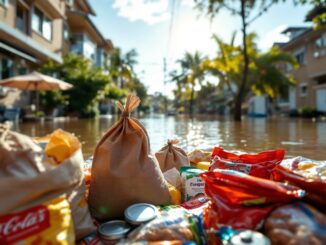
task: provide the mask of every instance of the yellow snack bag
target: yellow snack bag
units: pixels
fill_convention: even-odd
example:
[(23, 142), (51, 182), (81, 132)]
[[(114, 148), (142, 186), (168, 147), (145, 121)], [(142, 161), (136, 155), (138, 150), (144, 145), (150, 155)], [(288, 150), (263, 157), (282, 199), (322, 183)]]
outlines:
[(322, 171), (321, 175), (326, 176), (326, 170), (325, 170), (323, 171)]
[(172, 185), (171, 186), (168, 182), (168, 188), (169, 192), (172, 202), (174, 205), (178, 205), (181, 204), (181, 192)]
[(317, 166), (315, 165), (317, 164), (310, 162), (300, 162), (298, 165), (298, 169), (301, 170), (305, 170), (310, 169)]
[[(96, 230), (89, 212), (87, 201), (85, 199), (85, 192), (86, 188), (84, 180), (83, 165), (84, 161), (80, 145), (76, 137), (62, 130), (58, 130), (47, 137), (37, 138), (33, 140), (29, 137), (12, 131), (8, 128), (3, 127), (0, 123), (0, 198), (1, 202), (0, 207), (0, 244), (32, 244), (24, 242), (27, 238), (39, 236), (33, 240), (33, 244), (71, 244), (69, 235), (67, 240), (66, 234), (70, 234), (70, 228), (74, 228), (74, 233), (77, 240), (82, 238)], [(62, 153), (56, 149), (56, 143), (61, 144), (65, 146), (66, 159), (60, 155)], [(49, 140), (48, 151), (50, 157), (47, 156), (42, 147), (35, 142), (44, 142), (44, 149)], [(67, 202), (55, 201), (56, 198), (65, 195)], [(48, 242), (48, 238), (60, 240), (63, 243), (53, 242)], [(68, 215), (69, 216), (69, 230), (66, 225)], [(70, 225), (72, 216), (73, 226)], [(11, 242), (16, 239), (20, 242)], [(60, 158), (54, 158), (57, 154)]]
[(20, 211), (0, 216), (0, 244), (14, 244), (18, 243), (22, 245), (37, 244), (52, 244), (69, 245), (75, 243), (75, 237), (72, 220), (70, 208), (69, 204), (65, 197), (59, 197), (39, 205)]
[(51, 134), (49, 141), (45, 148), (45, 151), (48, 157), (51, 157), (55, 159), (57, 163), (61, 163), (62, 162), (68, 158), (81, 147), (80, 143), (78, 139), (78, 138), (71, 134), (60, 129), (58, 129)]
[(210, 162), (204, 161), (200, 161), (202, 162), (198, 162), (196, 165), (197, 168), (205, 170), (209, 170), (210, 164)]

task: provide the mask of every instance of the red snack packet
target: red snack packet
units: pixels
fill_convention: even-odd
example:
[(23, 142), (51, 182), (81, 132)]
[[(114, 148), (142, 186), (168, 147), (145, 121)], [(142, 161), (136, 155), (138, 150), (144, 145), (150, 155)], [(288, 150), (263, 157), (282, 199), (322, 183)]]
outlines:
[(254, 176), (262, 178), (269, 179), (273, 168), (277, 165), (283, 160), (285, 152), (283, 149), (279, 149), (257, 153), (250, 154), (248, 153), (242, 153), (238, 154), (226, 151), (219, 147), (215, 147), (212, 154), (212, 162), (211, 166), (209, 170), (220, 169), (227, 169), (234, 170)]
[(205, 180), (205, 192), (212, 200), (208, 208), (204, 209), (204, 221), (206, 229), (213, 228), (219, 229), (220, 225), (229, 225), (236, 229), (256, 229), (261, 225), (264, 218), (270, 211), (279, 205), (288, 203), (303, 196), (304, 191), (296, 187), (287, 185), (269, 180), (255, 177), (232, 170), (226, 170), (216, 169), (216, 170), (203, 173), (199, 176)]
[(198, 196), (190, 200), (179, 205), (188, 210), (189, 210), (198, 208), (206, 204), (209, 200), (209, 198), (203, 194)]
[(305, 199), (310, 203), (319, 208), (321, 211), (326, 212), (326, 198), (325, 200), (326, 192), (326, 182), (320, 179), (307, 178), (292, 171), (280, 165), (278, 165), (273, 171), (271, 177), (273, 180), (287, 182), (291, 184), (299, 187), (306, 191)]

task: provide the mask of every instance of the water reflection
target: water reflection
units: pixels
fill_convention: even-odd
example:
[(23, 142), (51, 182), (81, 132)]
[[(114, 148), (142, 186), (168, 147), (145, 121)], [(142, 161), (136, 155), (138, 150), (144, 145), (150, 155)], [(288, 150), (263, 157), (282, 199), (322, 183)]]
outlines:
[[(285, 148), (288, 157), (300, 155), (315, 159), (326, 160), (326, 122), (301, 119), (277, 118), (266, 119), (262, 118), (254, 119), (247, 118), (242, 123), (231, 121), (227, 118), (220, 118), (212, 116), (199, 116), (191, 119), (185, 116), (169, 117), (162, 115), (154, 115), (149, 117), (139, 118), (149, 133), (152, 152), (156, 151), (162, 147), (168, 139), (175, 138), (179, 139), (181, 147), (187, 151), (197, 148), (211, 150), (214, 146), (219, 145), (230, 150), (239, 150), (253, 152), (276, 148)], [(83, 145), (83, 150), (85, 158), (92, 155), (97, 143), (103, 135), (113, 124), (119, 118), (115, 117), (106, 117), (104, 118), (78, 120), (74, 119), (39, 123), (22, 123), (15, 126), (17, 130), (33, 137), (46, 135), (58, 128), (71, 132), (78, 136)]]

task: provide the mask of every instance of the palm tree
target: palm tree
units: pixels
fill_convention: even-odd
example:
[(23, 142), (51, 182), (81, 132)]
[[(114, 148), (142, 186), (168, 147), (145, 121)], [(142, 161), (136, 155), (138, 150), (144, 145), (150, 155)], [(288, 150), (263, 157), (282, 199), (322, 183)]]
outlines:
[(239, 76), (241, 72), (239, 64), (240, 64), (242, 60), (241, 53), (241, 49), (239, 46), (235, 46), (234, 43), (236, 33), (234, 32), (231, 38), (230, 44), (226, 43), (216, 35), (213, 35), (213, 38), (218, 46), (218, 50), (215, 58), (211, 59), (205, 59), (202, 64), (203, 69), (218, 77), (219, 79), (219, 87), (225, 89), (223, 88), (227, 87), (229, 93), (231, 93), (234, 98), (237, 92), (234, 88), (235, 83), (239, 82), (241, 78)]
[(122, 55), (121, 49), (117, 48), (116, 48), (112, 54), (110, 56), (106, 64), (106, 69), (108, 70), (110, 77), (118, 87), (123, 88), (124, 88), (126, 83), (131, 82), (135, 77), (134, 71), (133, 70), (133, 66), (138, 63), (137, 62), (135, 58), (137, 57), (137, 52), (133, 49), (124, 55)]
[[(213, 18), (221, 9), (225, 9), (229, 11), (234, 15), (237, 15), (241, 20), (242, 44), (242, 49), (241, 49), (243, 58), (242, 67), (241, 78), (235, 99), (234, 106), (234, 119), (237, 121), (241, 121), (241, 107), (244, 100), (246, 92), (249, 86), (248, 81), (250, 65), (250, 61), (249, 48), (247, 45), (248, 27), (252, 23), (258, 18), (264, 14), (268, 9), (276, 3), (284, 1), (285, 0), (240, 0), (236, 1), (232, 0), (194, 0), (200, 10), (205, 12)], [(306, 2), (306, 0), (297, 0), (300, 1)]]
[(132, 49), (126, 53), (123, 57), (123, 60), (126, 65), (128, 65), (133, 71), (133, 67), (138, 64), (138, 63), (137, 59), (138, 55), (137, 51), (134, 49)]
[(189, 114), (193, 114), (194, 101), (195, 95), (195, 88), (197, 84), (201, 84), (204, 78), (204, 72), (201, 66), (203, 58), (201, 54), (197, 51), (193, 54), (186, 52), (183, 58), (177, 61), (180, 65), (181, 71), (179, 74), (175, 71), (171, 73), (172, 80), (177, 82), (177, 87), (180, 93), (182, 87), (185, 91), (189, 90), (189, 100), (190, 101), (189, 108)]
[(146, 100), (147, 96), (147, 89), (137, 76), (134, 70), (134, 66), (138, 63), (137, 59), (138, 55), (137, 51), (133, 49), (123, 55), (119, 48), (116, 48), (112, 54), (111, 54), (106, 63), (106, 69), (109, 73), (109, 77), (114, 82), (114, 86), (111, 85), (106, 88), (105, 93), (105, 98), (116, 99), (120, 99), (126, 96), (130, 92), (136, 93), (138, 97), (142, 100), (142, 105), (138, 108), (141, 110), (147, 108)]
[(288, 92), (289, 86), (293, 86), (296, 83), (292, 76), (284, 74), (278, 67), (278, 65), (286, 63), (290, 64), (295, 67), (297, 67), (297, 63), (294, 57), (286, 53), (282, 52), (277, 46), (271, 48), (268, 52), (264, 53), (258, 55), (253, 59), (254, 65), (250, 71), (249, 75), (251, 82), (251, 91), (257, 94), (267, 94), (270, 98), (274, 99), (278, 97), (286, 97)]
[[(278, 67), (279, 64), (288, 63), (296, 67), (296, 60), (290, 55), (282, 52), (276, 47), (274, 47), (266, 53), (259, 52), (255, 43), (256, 35), (252, 33), (248, 34), (246, 42), (247, 50), (250, 60), (248, 74), (248, 85), (244, 91), (244, 99), (251, 92), (255, 94), (266, 94), (272, 98), (285, 95), (289, 86), (296, 84), (292, 77), (285, 75)], [(234, 107), (235, 108), (238, 101), (238, 92), (242, 84), (243, 58), (241, 47), (234, 45), (234, 34), (229, 45), (222, 41), (219, 37), (215, 36), (213, 37), (219, 47), (216, 57), (211, 60), (207, 59), (203, 61), (203, 68), (219, 78), (220, 82), (219, 85), (223, 88), (227, 87), (232, 98)]]

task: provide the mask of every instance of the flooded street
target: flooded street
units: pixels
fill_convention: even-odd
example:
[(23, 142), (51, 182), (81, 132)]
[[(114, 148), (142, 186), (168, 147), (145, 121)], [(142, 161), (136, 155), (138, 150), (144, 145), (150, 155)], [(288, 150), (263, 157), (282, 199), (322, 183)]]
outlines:
[[(303, 156), (318, 160), (326, 160), (326, 120), (314, 121), (307, 119), (275, 118), (266, 119), (264, 118), (246, 118), (240, 123), (232, 121), (228, 119), (209, 116), (199, 116), (192, 119), (185, 116), (179, 116), (167, 117), (163, 115), (155, 115), (141, 118), (140, 119), (149, 133), (151, 148), (153, 153), (161, 148), (169, 138), (176, 138), (180, 140), (181, 147), (187, 151), (197, 148), (208, 150), (218, 145), (228, 150), (238, 150), (250, 152), (255, 152), (277, 148), (285, 148), (287, 157), (298, 156)], [(50, 133), (58, 128), (74, 133), (78, 136), (83, 145), (83, 153), (86, 159), (92, 155), (97, 143), (103, 135), (117, 119), (117, 117), (106, 117), (108, 118), (88, 119), (74, 119), (58, 121), (47, 121), (43, 123), (22, 123), (13, 127), (18, 131), (31, 136), (42, 136)]]

